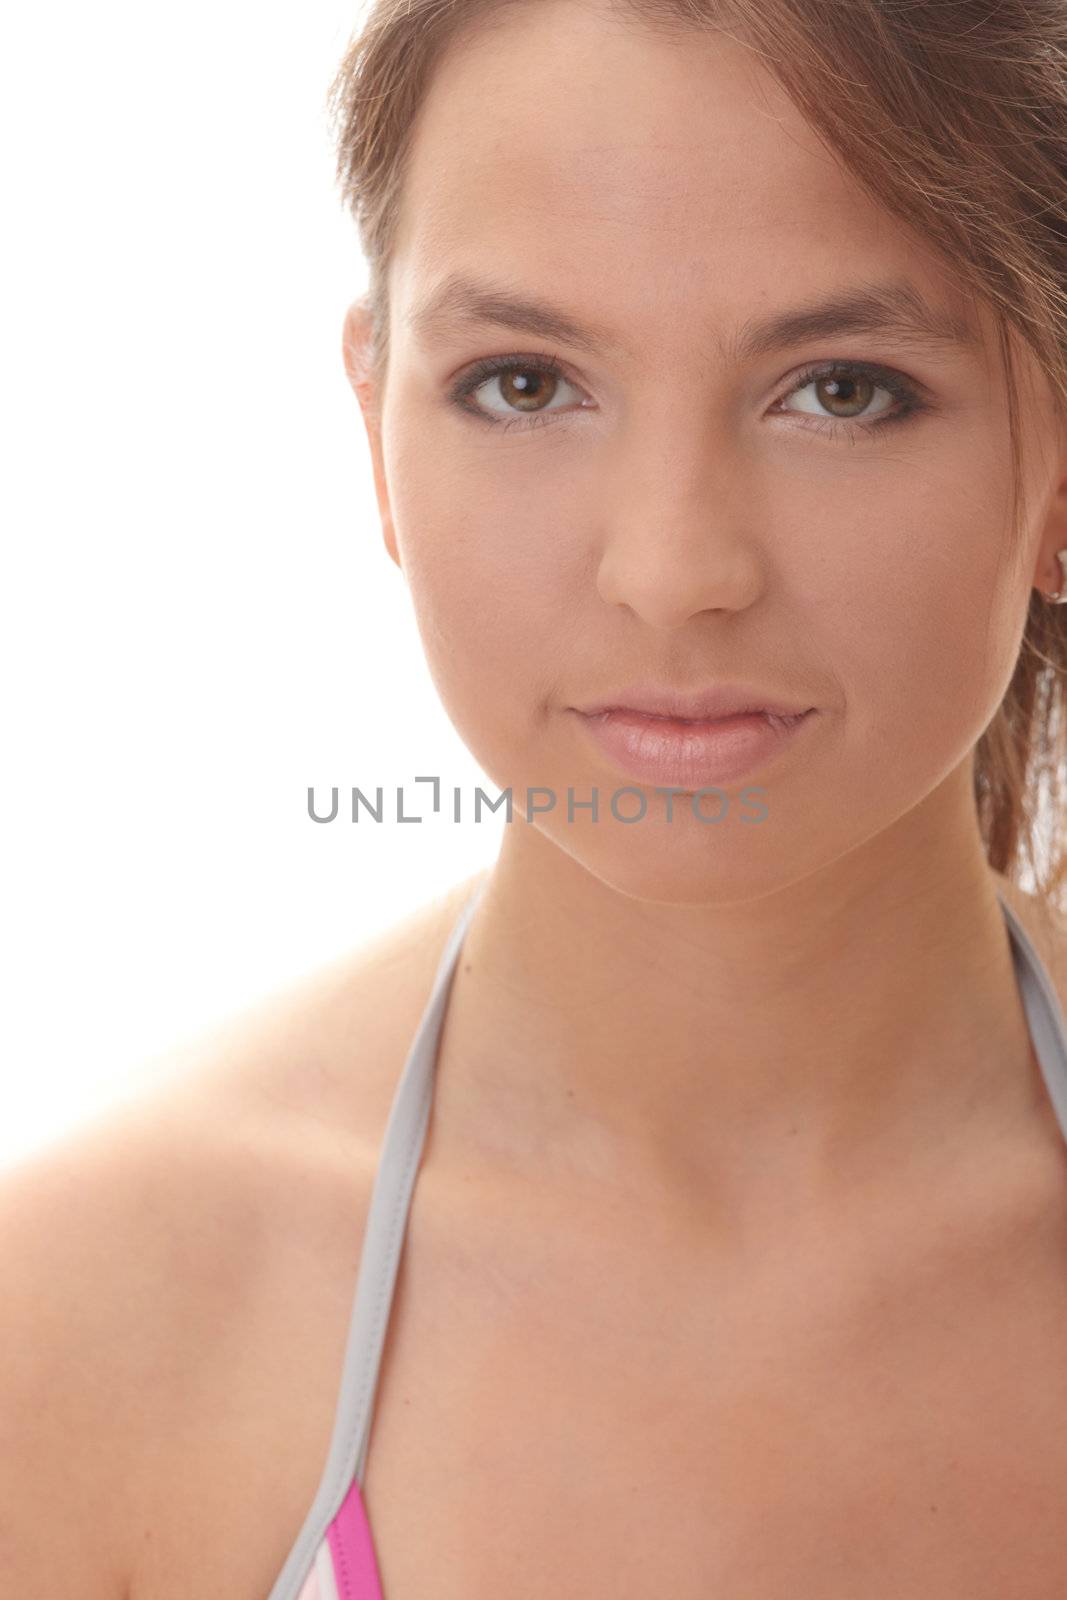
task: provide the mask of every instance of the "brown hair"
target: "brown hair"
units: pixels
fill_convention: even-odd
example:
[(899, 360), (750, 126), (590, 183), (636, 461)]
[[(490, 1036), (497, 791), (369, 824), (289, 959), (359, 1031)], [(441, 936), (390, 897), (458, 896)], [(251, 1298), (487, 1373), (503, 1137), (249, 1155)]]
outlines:
[[(618, 21), (677, 38), (698, 29), (728, 31), (762, 60), (823, 142), (872, 197), (948, 264), (965, 297), (990, 307), (1007, 394), (1013, 485), (1011, 533), (1016, 549), (1022, 525), (1018, 376), (1013, 357), (1012, 332), (1027, 344), (1050, 383), (1057, 420), (1067, 423), (1067, 5), (1058, 0), (791, 0), (600, 0)], [(487, 28), (524, 0), (373, 0), (330, 86), (328, 99), (343, 201), (355, 219), (370, 275), (365, 301), (372, 320), (370, 378), (379, 399), (385, 385), (389, 342), (388, 274), (412, 129), (435, 66), (454, 38)], [(1057, 909), (1067, 880), (1067, 608), (1051, 605), (1033, 591), (1015, 671), (1001, 705), (975, 745), (973, 793), (989, 866), (1018, 885), (1025, 865), (1046, 915)], [(1051, 820), (1047, 867), (1040, 871), (1035, 836), (1042, 804)]]

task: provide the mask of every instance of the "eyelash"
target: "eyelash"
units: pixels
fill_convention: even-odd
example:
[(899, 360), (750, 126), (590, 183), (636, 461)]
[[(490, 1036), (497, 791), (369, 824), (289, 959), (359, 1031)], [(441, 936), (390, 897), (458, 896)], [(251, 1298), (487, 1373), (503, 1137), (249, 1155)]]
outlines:
[[(915, 384), (893, 369), (869, 362), (841, 360), (816, 363), (803, 372), (781, 399), (789, 398), (817, 379), (830, 377), (865, 378), (893, 395), (898, 403), (897, 409), (866, 422), (861, 419), (813, 418), (807, 425), (822, 433), (835, 436), (840, 432), (854, 436), (857, 428), (869, 433), (898, 424), (931, 409)], [(520, 371), (555, 377), (573, 384), (559, 358), (551, 356), (528, 358), (513, 356), (485, 358), (466, 371), (450, 390), (449, 399), (459, 410), (501, 431), (528, 431), (552, 422), (564, 413), (560, 411), (533, 413), (504, 421), (491, 415), (469, 401), (470, 395), (487, 381), (506, 372)]]

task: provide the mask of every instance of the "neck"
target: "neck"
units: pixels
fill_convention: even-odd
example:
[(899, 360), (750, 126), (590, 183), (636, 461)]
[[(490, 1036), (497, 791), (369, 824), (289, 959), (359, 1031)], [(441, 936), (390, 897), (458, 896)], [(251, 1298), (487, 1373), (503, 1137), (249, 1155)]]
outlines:
[(532, 827), (511, 827), (471, 920), (451, 993), (437, 1069), (442, 1118), (466, 1151), (532, 1175), (618, 1181), (627, 1187), (748, 1203), (761, 1192), (836, 1195), (879, 1170), (895, 1177), (917, 1160), (942, 1160), (949, 1146), (1031, 1116), (1042, 1095), (998, 892), (1005, 882), (989, 870), (977, 836), (934, 856), (887, 835), (814, 876), (748, 904), (676, 906), (625, 896), (592, 875)]

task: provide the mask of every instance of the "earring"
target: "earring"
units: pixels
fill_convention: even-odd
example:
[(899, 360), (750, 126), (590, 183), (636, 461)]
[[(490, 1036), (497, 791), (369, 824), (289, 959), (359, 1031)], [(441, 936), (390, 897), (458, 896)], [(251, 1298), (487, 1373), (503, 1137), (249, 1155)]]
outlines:
[(1051, 603), (1063, 604), (1067, 602), (1067, 546), (1056, 553), (1056, 558), (1060, 565), (1062, 576), (1061, 584), (1057, 591), (1044, 594), (1044, 598)]

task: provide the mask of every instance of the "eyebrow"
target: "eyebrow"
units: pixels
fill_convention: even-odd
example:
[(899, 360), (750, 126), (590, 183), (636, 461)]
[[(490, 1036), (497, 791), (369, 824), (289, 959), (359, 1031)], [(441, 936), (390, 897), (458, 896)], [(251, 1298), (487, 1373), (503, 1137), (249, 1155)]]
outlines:
[[(736, 364), (803, 342), (844, 335), (885, 335), (920, 350), (978, 349), (983, 339), (977, 326), (948, 307), (931, 305), (912, 283), (902, 280), (884, 283), (859, 284), (778, 312), (764, 319), (747, 319), (729, 337), (715, 336), (723, 358)], [(471, 325), (494, 325), (531, 334), (590, 353), (630, 354), (625, 344), (604, 324), (583, 322), (545, 300), (517, 293), (505, 285), (453, 273), (410, 311), (407, 320), (415, 339), (424, 345)]]

